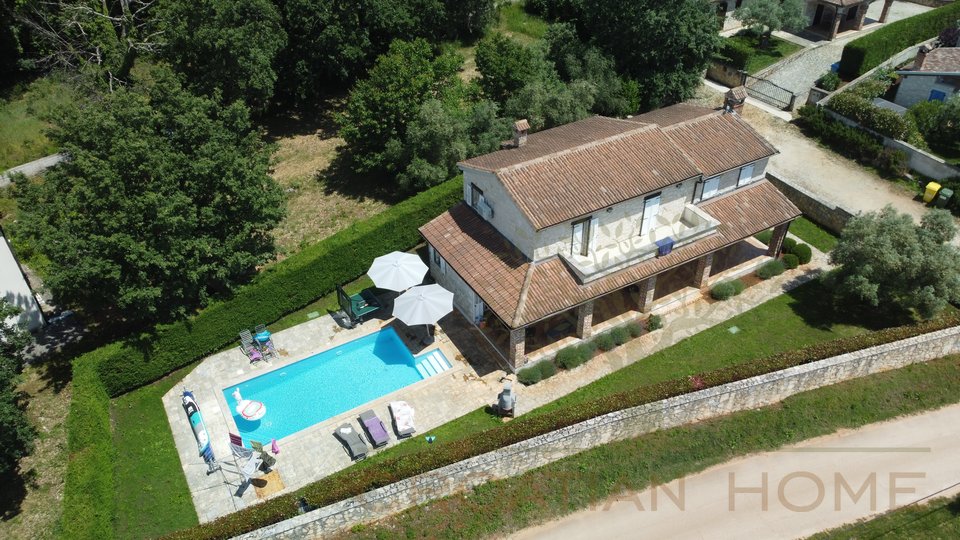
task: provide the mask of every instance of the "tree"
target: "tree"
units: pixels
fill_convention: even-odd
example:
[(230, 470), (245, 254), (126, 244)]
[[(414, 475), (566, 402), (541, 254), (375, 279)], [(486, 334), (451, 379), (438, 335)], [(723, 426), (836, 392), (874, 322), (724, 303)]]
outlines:
[(26, 416), (23, 395), (17, 389), (22, 358), (21, 353), (32, 337), (23, 329), (9, 321), (19, 314), (20, 310), (3, 299), (0, 299), (0, 478), (16, 469), (19, 460), (30, 453), (36, 433)]
[(485, 96), (498, 103), (503, 104), (516, 92), (528, 84), (554, 76), (554, 68), (545, 58), (543, 52), (532, 47), (527, 47), (499, 32), (479, 42), (476, 52), (476, 66), (482, 76), (479, 80), (479, 84)]
[(555, 77), (536, 81), (525, 86), (508, 100), (504, 108), (507, 117), (516, 119), (523, 118), (528, 120), (533, 131), (541, 130), (576, 121), (589, 115), (595, 99), (597, 90), (591, 83), (584, 81), (576, 81), (567, 85)]
[(458, 74), (463, 58), (450, 52), (437, 54), (425, 40), (418, 39), (410, 42), (398, 40), (391, 44), (388, 52), (377, 59), (367, 78), (358, 82), (350, 93), (344, 113), (338, 119), (341, 135), (349, 146), (356, 170), (361, 173), (372, 172), (397, 173), (405, 167), (403, 143), (407, 132), (407, 125), (417, 116), (422, 104), (433, 98), (443, 102), (461, 100), (463, 89)]
[(807, 19), (804, 13), (805, 5), (803, 0), (752, 0), (736, 10), (732, 16), (743, 23), (747, 28), (756, 32), (760, 35), (760, 45), (765, 48), (769, 43), (770, 37), (774, 31), (783, 29), (790, 30), (799, 30), (807, 25)]
[(858, 304), (886, 310), (914, 311), (924, 318), (931, 318), (949, 303), (960, 300), (960, 252), (948, 243), (957, 232), (952, 217), (944, 210), (929, 210), (917, 227), (909, 215), (898, 213), (888, 205), (882, 210), (854, 217), (848, 222), (836, 246), (830, 255), (830, 262), (839, 266), (828, 275), (827, 282), (835, 291), (837, 305)]
[(27, 234), (41, 253), (58, 264), (52, 266), (45, 282), (61, 304), (76, 306), (97, 317), (145, 323), (183, 315), (217, 295), (224, 294), (253, 275), (256, 266), (271, 258), (273, 245), (270, 230), (284, 214), (283, 194), (268, 174), (269, 154), (252, 128), (246, 107), (238, 101), (226, 106), (184, 90), (170, 70), (158, 68), (98, 101), (62, 113), (51, 136), (70, 159), (47, 172), (43, 181), (18, 187), (22, 234)]
[(262, 110), (272, 96), (277, 77), (273, 62), (286, 43), (286, 35), (281, 26), (280, 15), (275, 5), (269, 0), (167, 0), (159, 11), (160, 23), (166, 43), (161, 53), (184, 77), (191, 88), (210, 96), (219, 95), (226, 103), (241, 98), (253, 109)]

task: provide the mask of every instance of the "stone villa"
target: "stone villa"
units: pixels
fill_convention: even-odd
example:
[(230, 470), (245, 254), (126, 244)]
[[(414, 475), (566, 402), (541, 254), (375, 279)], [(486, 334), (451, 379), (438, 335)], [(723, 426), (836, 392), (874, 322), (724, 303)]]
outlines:
[[(835, 39), (840, 32), (861, 30), (865, 24), (867, 9), (875, 0), (806, 0), (804, 13), (808, 20), (808, 29), (831, 40)], [(752, 0), (713, 0), (717, 5), (718, 15), (722, 17)], [(878, 22), (882, 23), (886, 22), (887, 16), (894, 0), (883, 0), (884, 5)]]

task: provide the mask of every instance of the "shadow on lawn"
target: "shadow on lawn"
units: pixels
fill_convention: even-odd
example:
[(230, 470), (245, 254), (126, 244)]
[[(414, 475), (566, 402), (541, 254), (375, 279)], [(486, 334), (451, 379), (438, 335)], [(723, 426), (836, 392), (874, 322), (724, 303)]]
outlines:
[(816, 280), (807, 285), (795, 288), (785, 294), (792, 299), (788, 306), (809, 326), (823, 330), (830, 330), (837, 324), (862, 327), (872, 331), (909, 324), (914, 322), (908, 314), (883, 311), (874, 308), (855, 306), (846, 306), (841, 310), (835, 305), (833, 295), (826, 285), (821, 280)]
[(3, 488), (0, 492), (0, 521), (7, 521), (19, 515), (21, 511), (22, 504), (27, 494), (27, 485), (33, 483), (33, 478), (37, 472), (33, 470), (21, 475), (19, 471), (14, 471), (0, 476), (0, 482), (2, 482)]

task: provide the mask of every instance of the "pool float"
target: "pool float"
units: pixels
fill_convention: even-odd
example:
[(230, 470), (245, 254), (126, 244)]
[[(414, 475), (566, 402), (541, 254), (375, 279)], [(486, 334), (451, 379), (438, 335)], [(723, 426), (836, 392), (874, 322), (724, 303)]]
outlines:
[(262, 402), (254, 400), (240, 400), (236, 407), (236, 412), (244, 419), (248, 421), (256, 421), (262, 419), (266, 412), (266, 407)]

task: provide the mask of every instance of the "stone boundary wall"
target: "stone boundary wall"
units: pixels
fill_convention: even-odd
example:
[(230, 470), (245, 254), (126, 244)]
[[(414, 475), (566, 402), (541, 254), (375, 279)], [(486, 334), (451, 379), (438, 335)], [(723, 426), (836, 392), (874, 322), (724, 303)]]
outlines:
[(841, 233), (847, 222), (854, 214), (845, 209), (824, 201), (800, 186), (795, 185), (768, 170), (766, 174), (768, 179), (798, 207), (801, 211), (815, 222), (823, 226), (837, 234)]
[(634, 438), (648, 433), (776, 403), (794, 394), (960, 352), (960, 326), (871, 348), (608, 414), (404, 480), (252, 532), (237, 538), (248, 539), (317, 537), (362, 523), (380, 519), (414, 506), (463, 491), (490, 481), (513, 477), (555, 461), (607, 443)]
[(955, 0), (903, 0), (907, 2), (929, 7), (936, 8), (944, 6), (953, 2)]
[(37, 175), (66, 159), (66, 155), (57, 153), (12, 168), (0, 173), (0, 187), (4, 187), (10, 184), (12, 177), (16, 174), (21, 173), (28, 177)]

